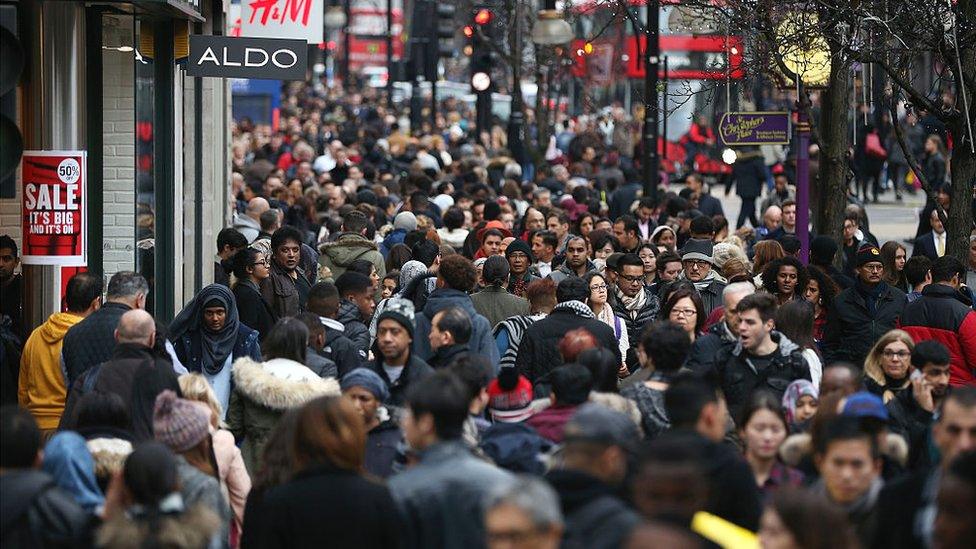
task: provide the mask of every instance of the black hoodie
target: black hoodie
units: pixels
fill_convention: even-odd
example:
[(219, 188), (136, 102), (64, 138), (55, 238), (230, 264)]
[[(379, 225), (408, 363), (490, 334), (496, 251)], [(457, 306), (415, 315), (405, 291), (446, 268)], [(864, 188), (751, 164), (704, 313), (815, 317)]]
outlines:
[(581, 471), (565, 470), (555, 470), (546, 475), (546, 479), (558, 493), (565, 522), (562, 548), (614, 548), (623, 546), (634, 527), (641, 522), (640, 517), (614, 494), (613, 488), (595, 477)]

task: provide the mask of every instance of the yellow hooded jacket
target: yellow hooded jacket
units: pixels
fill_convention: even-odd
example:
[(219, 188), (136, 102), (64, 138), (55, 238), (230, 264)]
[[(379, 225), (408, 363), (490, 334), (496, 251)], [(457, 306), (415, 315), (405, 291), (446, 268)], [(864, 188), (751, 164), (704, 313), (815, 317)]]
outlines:
[(58, 427), (65, 405), (67, 390), (61, 364), (61, 354), (63, 339), (69, 328), (81, 321), (84, 317), (76, 314), (60, 312), (51, 315), (46, 322), (33, 331), (25, 344), (21, 359), (18, 386), (18, 403), (33, 415), (41, 430), (50, 430)]

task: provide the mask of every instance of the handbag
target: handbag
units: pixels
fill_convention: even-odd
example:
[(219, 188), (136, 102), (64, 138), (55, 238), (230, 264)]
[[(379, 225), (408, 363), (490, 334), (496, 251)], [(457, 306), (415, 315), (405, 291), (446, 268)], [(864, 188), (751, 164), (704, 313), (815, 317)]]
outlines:
[(877, 133), (870, 133), (866, 136), (865, 147), (866, 155), (872, 158), (880, 160), (885, 160), (887, 157), (887, 153), (883, 146)]

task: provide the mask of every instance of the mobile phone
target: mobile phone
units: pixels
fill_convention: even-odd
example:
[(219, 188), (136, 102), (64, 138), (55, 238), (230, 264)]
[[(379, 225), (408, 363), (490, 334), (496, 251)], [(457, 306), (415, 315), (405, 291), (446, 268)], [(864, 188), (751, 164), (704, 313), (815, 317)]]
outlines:
[(918, 379), (922, 379), (924, 377), (920, 370), (914, 369), (916, 370), (913, 370), (910, 376), (910, 380), (913, 381)]

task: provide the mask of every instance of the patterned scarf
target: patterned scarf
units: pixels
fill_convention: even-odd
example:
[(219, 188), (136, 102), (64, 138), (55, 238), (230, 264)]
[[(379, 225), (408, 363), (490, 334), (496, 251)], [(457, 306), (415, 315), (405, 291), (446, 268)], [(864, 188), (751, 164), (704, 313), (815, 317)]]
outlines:
[(614, 287), (615, 296), (619, 303), (621, 303), (630, 316), (635, 318), (645, 306), (647, 302), (647, 296), (646, 287), (642, 286), (640, 290), (635, 296), (631, 297), (626, 296), (620, 289), (619, 287)]
[(581, 301), (576, 300), (572, 300), (556, 305), (552, 312), (563, 310), (568, 310), (581, 317), (592, 319), (596, 318), (591, 309)]

